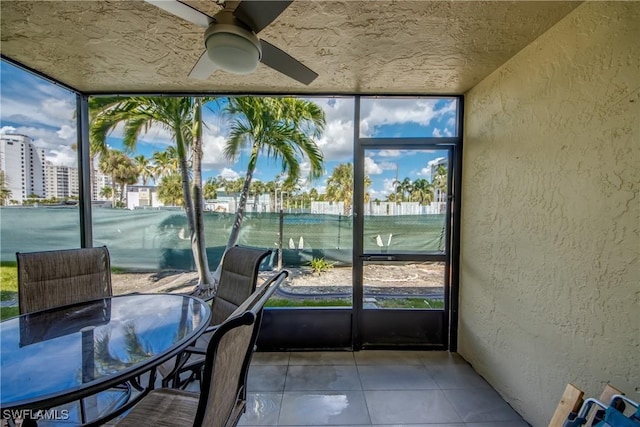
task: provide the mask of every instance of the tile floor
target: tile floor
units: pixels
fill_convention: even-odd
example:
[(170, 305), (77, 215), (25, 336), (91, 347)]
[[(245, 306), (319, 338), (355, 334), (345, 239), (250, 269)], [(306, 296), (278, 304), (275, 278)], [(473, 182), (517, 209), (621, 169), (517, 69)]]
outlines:
[(243, 426), (255, 426), (386, 425), (390, 426), (419, 425), (434, 427), (523, 427), (529, 425), (458, 355), (445, 352), (397, 351), (369, 351), (355, 352), (305, 352), (255, 353), (249, 373), (247, 411), (238, 423)]

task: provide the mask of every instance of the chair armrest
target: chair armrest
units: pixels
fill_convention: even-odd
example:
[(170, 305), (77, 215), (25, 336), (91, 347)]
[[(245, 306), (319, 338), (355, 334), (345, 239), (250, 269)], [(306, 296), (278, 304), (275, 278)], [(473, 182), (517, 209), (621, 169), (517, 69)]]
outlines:
[(184, 351), (186, 353), (195, 354), (206, 355), (206, 349), (204, 348), (192, 346), (188, 346)]
[(208, 333), (212, 333), (216, 331), (220, 325), (210, 325), (212, 326), (208, 326), (203, 333), (204, 334)]

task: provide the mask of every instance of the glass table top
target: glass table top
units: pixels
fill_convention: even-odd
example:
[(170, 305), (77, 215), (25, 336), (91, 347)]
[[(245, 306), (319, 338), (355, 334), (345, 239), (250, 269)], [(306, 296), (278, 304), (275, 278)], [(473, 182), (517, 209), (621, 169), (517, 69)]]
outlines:
[(119, 378), (127, 379), (166, 360), (188, 345), (209, 324), (210, 312), (207, 303), (193, 297), (171, 294), (133, 294), (113, 297), (24, 315), (0, 323), (0, 402), (3, 409), (57, 398), (70, 393), (96, 388), (108, 380)]

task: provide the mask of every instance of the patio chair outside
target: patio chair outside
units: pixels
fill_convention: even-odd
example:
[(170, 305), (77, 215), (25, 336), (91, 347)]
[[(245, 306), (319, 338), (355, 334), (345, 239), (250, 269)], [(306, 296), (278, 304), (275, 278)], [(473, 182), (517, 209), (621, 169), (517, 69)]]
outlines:
[(115, 425), (138, 427), (142, 425), (165, 426), (186, 426), (233, 427), (237, 424), (246, 407), (246, 384), (248, 371), (258, 334), (264, 305), (289, 273), (282, 271), (275, 275), (256, 291), (225, 321), (214, 331), (207, 349), (200, 394), (173, 389), (161, 389), (152, 391), (120, 421)]
[[(215, 298), (213, 299), (212, 308), (211, 327), (198, 339), (195, 345), (200, 348), (206, 349), (214, 329), (228, 318), (256, 289), (259, 267), (264, 258), (270, 254), (270, 250), (238, 246), (234, 246), (228, 250), (224, 256), (219, 284)], [(199, 378), (200, 371), (204, 361), (204, 357), (196, 354), (182, 354), (160, 366), (158, 370), (163, 377), (162, 385), (166, 387), (171, 383), (177, 388), (185, 383), (180, 381), (180, 374), (188, 371), (193, 373), (186, 382), (190, 382), (192, 377)]]
[(24, 253), (16, 253), (18, 278), (19, 312), (23, 314), (69, 304), (111, 296), (112, 292), (109, 252), (106, 247), (99, 247)]

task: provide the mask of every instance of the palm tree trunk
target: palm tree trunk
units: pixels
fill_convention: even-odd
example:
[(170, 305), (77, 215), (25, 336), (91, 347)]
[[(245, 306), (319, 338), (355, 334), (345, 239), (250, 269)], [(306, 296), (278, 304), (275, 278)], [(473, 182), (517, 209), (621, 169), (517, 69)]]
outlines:
[(98, 197), (97, 196), (94, 192), (95, 184), (95, 154), (93, 155), (92, 156), (90, 152), (90, 200), (94, 200)]
[[(194, 206), (192, 198), (191, 186), (189, 181), (188, 166), (186, 155), (186, 149), (184, 139), (182, 134), (182, 130), (179, 128), (174, 130), (176, 137), (176, 144), (178, 147), (178, 153), (183, 190), (185, 209), (189, 233), (190, 233), (192, 244), (192, 248), (194, 251), (198, 248), (194, 248), (195, 227), (194, 212)], [(198, 268), (198, 262), (196, 262), (196, 267)]]
[[(226, 248), (225, 252), (236, 244), (238, 239), (240, 230), (243, 220), (252, 179), (256, 166), (258, 155), (260, 145), (258, 141), (255, 141), (252, 148), (248, 163), (247, 170), (239, 202), (237, 206), (236, 213), (234, 221)], [(215, 273), (217, 274), (221, 267), (219, 266)]]
[(248, 197), (249, 190), (251, 182), (253, 175), (253, 169), (249, 167), (246, 175), (239, 201), (237, 206), (236, 213), (234, 221), (229, 238), (226, 248), (225, 252), (236, 244), (238, 239), (241, 226), (243, 221), (246, 208), (246, 204)]
[(191, 235), (191, 243), (195, 261), (199, 277), (199, 288), (210, 290), (215, 284), (210, 273), (206, 248), (204, 231), (203, 208), (204, 202), (202, 194), (202, 130), (201, 126), (202, 122), (202, 108), (201, 99), (196, 98), (195, 103), (194, 125), (193, 154), (194, 183), (193, 188), (193, 209), (195, 229)]
[(116, 206), (116, 189), (115, 174), (112, 174), (111, 180), (112, 194), (112, 208), (115, 208)]
[(124, 195), (125, 184), (123, 182), (120, 186), (120, 194), (119, 199), (120, 204), (122, 204), (123, 203)]

